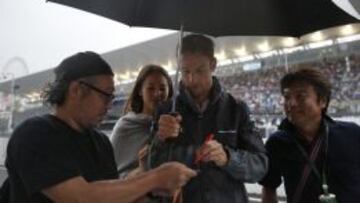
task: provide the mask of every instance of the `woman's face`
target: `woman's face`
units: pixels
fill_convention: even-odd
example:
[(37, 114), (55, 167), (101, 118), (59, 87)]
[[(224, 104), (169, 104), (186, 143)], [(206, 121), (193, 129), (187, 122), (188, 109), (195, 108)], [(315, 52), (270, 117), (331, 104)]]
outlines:
[(154, 110), (159, 103), (163, 102), (168, 99), (169, 91), (169, 85), (165, 77), (160, 73), (153, 73), (149, 75), (148, 75), (144, 81), (140, 91), (139, 93), (142, 98), (143, 102), (143, 109), (142, 113), (146, 114), (151, 115), (153, 114)]

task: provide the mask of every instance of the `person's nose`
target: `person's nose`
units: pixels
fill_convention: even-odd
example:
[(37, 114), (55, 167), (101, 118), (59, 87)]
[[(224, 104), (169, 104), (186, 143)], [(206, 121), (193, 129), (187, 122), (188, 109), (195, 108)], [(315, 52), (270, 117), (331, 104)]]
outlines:
[(194, 83), (196, 78), (195, 77), (194, 73), (189, 73), (188, 75), (187, 73), (186, 79), (188, 84), (193, 84)]
[(286, 103), (288, 107), (293, 107), (297, 105), (298, 104), (297, 100), (293, 97), (291, 97), (287, 99)]
[(162, 93), (160, 89), (156, 89), (153, 93), (153, 96), (156, 98), (161, 98)]

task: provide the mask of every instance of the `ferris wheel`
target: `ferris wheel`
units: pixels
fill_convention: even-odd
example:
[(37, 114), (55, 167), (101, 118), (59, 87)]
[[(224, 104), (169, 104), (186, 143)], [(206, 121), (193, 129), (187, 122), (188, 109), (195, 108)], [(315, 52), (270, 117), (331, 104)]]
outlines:
[(29, 73), (29, 69), (27, 64), (25, 60), (23, 58), (19, 57), (12, 57), (14, 58), (10, 58), (0, 70), (0, 82), (3, 81), (10, 80), (27, 75)]

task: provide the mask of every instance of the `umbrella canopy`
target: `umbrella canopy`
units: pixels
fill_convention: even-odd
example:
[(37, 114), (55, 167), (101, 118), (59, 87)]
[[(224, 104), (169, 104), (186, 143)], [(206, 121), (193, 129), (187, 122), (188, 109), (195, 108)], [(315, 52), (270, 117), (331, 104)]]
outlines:
[(96, 14), (133, 26), (149, 27), (179, 30), (182, 24), (185, 31), (207, 34), (213, 36), (233, 36), (237, 35), (248, 36), (288, 36), (299, 37), (305, 34), (331, 27), (346, 24), (360, 22), (338, 7), (330, 0), (74, 0), (48, 0), (76, 8)]
[(215, 36), (286, 36), (299, 37), (305, 34), (335, 26), (358, 22), (360, 21), (351, 16), (338, 7), (330, 0), (47, 0), (49, 1), (73, 7), (109, 18), (126, 24), (132, 26), (151, 27), (177, 30), (181, 30), (177, 50), (177, 69), (174, 80), (174, 89), (172, 110), (175, 112), (175, 99), (178, 88), (179, 70), (181, 66), (180, 55), (181, 40), (184, 31), (200, 33)]

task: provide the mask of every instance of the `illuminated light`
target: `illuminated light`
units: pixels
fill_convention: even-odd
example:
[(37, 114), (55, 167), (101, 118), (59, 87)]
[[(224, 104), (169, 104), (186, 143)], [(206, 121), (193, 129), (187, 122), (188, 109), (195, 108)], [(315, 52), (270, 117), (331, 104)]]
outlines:
[(315, 41), (315, 42), (324, 40), (324, 36), (322, 32), (320, 31), (316, 32), (311, 35), (311, 41)]
[(272, 51), (264, 52), (257, 54), (260, 56), (258, 57), (265, 58), (270, 57), (276, 55), (277, 55), (277, 51), (275, 50)]
[(297, 40), (294, 38), (288, 37), (284, 39), (283, 42), (284, 47), (292, 47), (296, 45), (297, 44)]
[(303, 51), (304, 49), (304, 47), (302, 46), (295, 46), (297, 47), (285, 48), (284, 47), (283, 51), (285, 54), (289, 54), (297, 51)]
[(314, 49), (324, 47), (329, 46), (333, 44), (333, 40), (324, 40), (326, 41), (317, 42), (309, 43), (308, 46), (310, 49)]
[(115, 86), (118, 86), (122, 83), (118, 80), (115, 80), (114, 83)]
[(232, 60), (230, 59), (225, 59), (227, 60), (222, 60), (218, 62), (218, 66), (224, 66), (232, 64)]
[(169, 72), (170, 71), (175, 69), (175, 68), (171, 61), (168, 61), (167, 64), (163, 64), (161, 65), (165, 70)]
[(38, 92), (32, 92), (26, 95), (26, 96), (31, 104), (32, 103), (42, 100), (41, 99), (41, 94)]
[(121, 80), (122, 76), (122, 74), (121, 73), (117, 73), (115, 76), (116, 80)]
[(134, 70), (136, 71), (132, 71), (130, 74), (131, 76), (130, 77), (134, 79), (137, 78), (138, 75), (140, 71), (138, 70)]
[(129, 71), (129, 70), (124, 73), (116, 73), (114, 77), (114, 82), (115, 86), (118, 86), (123, 84), (127, 84), (131, 83), (135, 81), (141, 69), (141, 68), (138, 69), (133, 71)]
[(351, 35), (355, 33), (355, 30), (353, 26), (351, 25), (346, 25), (342, 27), (340, 32), (341, 32), (341, 34), (346, 36), (347, 35)]
[(221, 61), (226, 59), (226, 55), (224, 51), (222, 51), (216, 54), (215, 53), (215, 57), (217, 58), (217, 60)]
[(237, 60), (240, 62), (244, 62), (253, 60), (256, 58), (252, 55), (248, 55), (248, 56), (239, 57)]
[(360, 34), (355, 35), (347, 36), (345, 37), (337, 38), (337, 42), (340, 43), (345, 43), (355, 41), (360, 40)]
[(119, 73), (115, 73), (114, 76), (114, 80), (118, 80), (119, 78), (120, 73), (119, 75)]
[(263, 42), (265, 43), (260, 44), (257, 46), (260, 51), (262, 52), (266, 52), (270, 50), (271, 50), (269, 45), (268, 42)]
[(175, 75), (176, 74), (176, 70), (174, 69), (169, 71), (168, 70), (168, 74), (171, 76)]
[(121, 80), (120, 75), (119, 73), (115, 73), (113, 80), (114, 78), (114, 82), (115, 86), (117, 86), (121, 84)]
[(235, 49), (234, 52), (237, 56), (243, 56), (248, 54), (245, 48), (243, 47), (239, 49)]
[(122, 85), (130, 84), (134, 82), (134, 80), (130, 79), (129, 80), (125, 80), (121, 82), (121, 86)]
[(116, 77), (114, 77), (114, 85), (117, 86), (121, 84), (120, 80)]
[(120, 74), (119, 73), (119, 78), (123, 80), (127, 80), (130, 79), (130, 72), (128, 71), (124, 72), (126, 73)]

